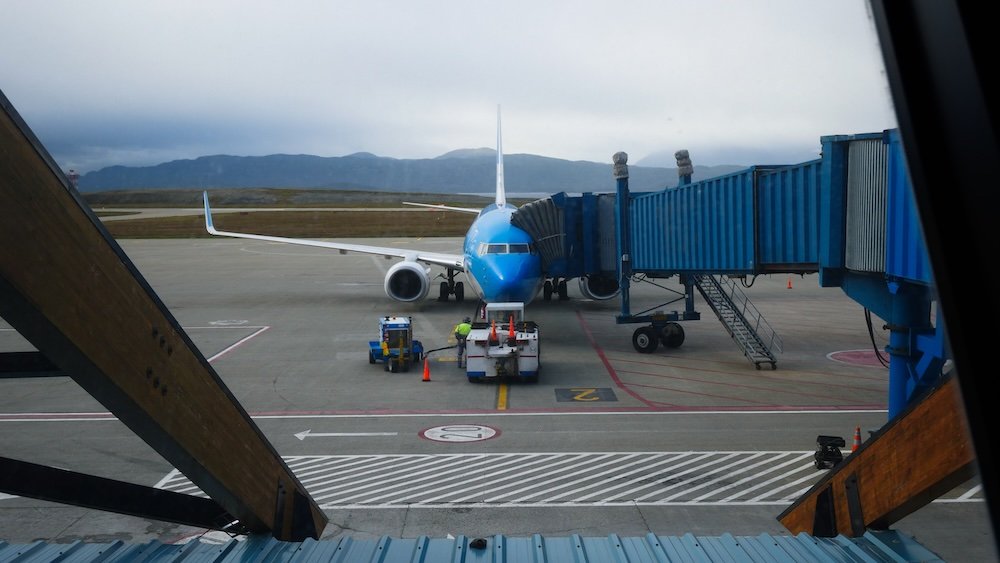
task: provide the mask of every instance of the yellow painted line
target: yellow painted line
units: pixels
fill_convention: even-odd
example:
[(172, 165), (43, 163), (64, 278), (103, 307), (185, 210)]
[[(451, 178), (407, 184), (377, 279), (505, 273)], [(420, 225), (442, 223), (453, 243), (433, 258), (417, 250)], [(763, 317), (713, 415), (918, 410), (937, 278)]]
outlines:
[(500, 383), (498, 387), (497, 404), (497, 410), (506, 410), (508, 401), (508, 384), (504, 383)]

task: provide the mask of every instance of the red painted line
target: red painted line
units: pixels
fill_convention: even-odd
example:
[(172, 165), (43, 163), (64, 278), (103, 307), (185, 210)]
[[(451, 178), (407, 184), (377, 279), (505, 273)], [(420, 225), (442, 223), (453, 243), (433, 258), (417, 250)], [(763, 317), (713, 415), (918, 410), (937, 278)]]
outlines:
[[(500, 413), (493, 409), (418, 410), (384, 409), (365, 410), (361, 409), (351, 409), (267, 411), (249, 412), (252, 419), (310, 418), (317, 417), (368, 417), (391, 416), (471, 416), (480, 415), (503, 416), (511, 414), (517, 415), (606, 414), (622, 413), (629, 414), (688, 413), (716, 412), (721, 413), (774, 412), (851, 412), (858, 411), (885, 412), (885, 405), (870, 404), (860, 405), (763, 405), (750, 408), (743, 406), (683, 406), (655, 401), (644, 401), (651, 405), (647, 407), (596, 407), (538, 408), (520, 408), (508, 409)], [(57, 422), (118, 420), (112, 413), (96, 413), (0, 413), (0, 422)]]
[(601, 347), (597, 343), (580, 311), (575, 311), (581, 327), (586, 335), (591, 345), (595, 350), (605, 367), (611, 378), (615, 383), (618, 388), (624, 391), (637, 400), (651, 408), (656, 408), (653, 404), (643, 397), (629, 388), (621, 381)]
[[(646, 372), (624, 370), (620, 372), (648, 377), (677, 380), (688, 382), (695, 382), (703, 384), (723, 386), (727, 388), (740, 389), (769, 392), (779, 394), (835, 400), (841, 400), (840, 397), (825, 394), (802, 392), (789, 389), (767, 387), (751, 385), (727, 383), (701, 379)], [(693, 393), (679, 389), (664, 387), (662, 388), (684, 393), (732, 399), (732, 397), (711, 394)], [(800, 385), (813, 385), (823, 387), (840, 387), (845, 388), (849, 391), (857, 391), (849, 386), (828, 385), (821, 383), (804, 383)], [(658, 386), (633, 384), (628, 384), (653, 388), (658, 388)], [(734, 400), (744, 400), (750, 402), (756, 402), (745, 399), (737, 398)], [(719, 372), (724, 374), (729, 372)]]
[[(781, 379), (780, 375), (768, 375), (764, 373), (746, 372), (742, 369), (737, 372), (728, 372), (687, 366), (686, 363), (702, 362), (721, 363), (713, 360), (665, 355), (657, 355), (656, 358), (671, 359), (680, 359), (686, 365), (665, 363), (645, 360), (639, 360), (627, 358), (612, 358), (617, 362), (625, 362), (646, 365), (672, 367), (716, 373), (723, 373), (730, 374), (737, 373), (742, 377), (755, 377), (769, 379)], [(837, 379), (851, 379), (885, 383), (887, 380), (885, 376), (870, 376), (851, 374), (836, 374)], [(798, 374), (828, 377), (833, 376), (828, 372), (824, 372), (805, 370), (793, 370)], [(749, 364), (745, 362), (730, 362), (731, 365), (744, 367)]]
[(703, 397), (708, 397), (733, 401), (749, 403), (756, 405), (765, 405), (769, 404), (749, 399), (706, 393), (686, 391), (686, 390), (664, 386), (630, 383), (631, 386), (653, 389), (660, 390), (664, 390), (687, 395), (691, 395)]
[(61, 421), (84, 420), (117, 420), (116, 417), (109, 412), (68, 412), (64, 413), (0, 413), (0, 421)]
[[(632, 360), (625, 358), (615, 358), (616, 362), (625, 362), (647, 366), (676, 368), (694, 372), (714, 373), (746, 379), (754, 379), (784, 383), (788, 381), (784, 376), (752, 371), (725, 371), (721, 370), (689, 367), (681, 364)], [(845, 383), (829, 383), (817, 381), (803, 381), (798, 384), (804, 386), (835, 388), (851, 391), (857, 390), (856, 386)], [(886, 384), (886, 379), (882, 377), (856, 377), (852, 378), (877, 383)], [(828, 373), (801, 371), (796, 370), (796, 373), (807, 375), (816, 375), (826, 377), (831, 377)], [(622, 370), (622, 373), (634, 373), (659, 377), (669, 377), (645, 372)], [(851, 376), (836, 375), (838, 379)]]

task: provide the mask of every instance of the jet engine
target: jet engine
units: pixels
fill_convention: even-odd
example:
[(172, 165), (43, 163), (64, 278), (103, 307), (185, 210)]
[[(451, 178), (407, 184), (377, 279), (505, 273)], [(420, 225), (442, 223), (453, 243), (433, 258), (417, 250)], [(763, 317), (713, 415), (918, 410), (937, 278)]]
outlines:
[(404, 260), (393, 265), (387, 272), (384, 283), (385, 292), (391, 298), (399, 301), (408, 302), (420, 300), (427, 296), (430, 286), (430, 270), (416, 262)]
[(581, 293), (587, 298), (595, 300), (605, 300), (613, 298), (619, 294), (620, 288), (617, 280), (612, 277), (601, 275), (587, 275), (579, 278), (579, 285)]

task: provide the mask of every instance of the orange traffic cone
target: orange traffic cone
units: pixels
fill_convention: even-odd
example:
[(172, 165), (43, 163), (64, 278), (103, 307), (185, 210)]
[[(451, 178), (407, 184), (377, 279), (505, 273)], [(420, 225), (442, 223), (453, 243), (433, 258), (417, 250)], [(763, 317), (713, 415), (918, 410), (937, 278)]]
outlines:
[(431, 381), (430, 375), (429, 364), (429, 359), (425, 358), (423, 374), (423, 377), (422, 381), (427, 382)]
[(787, 282), (787, 289), (793, 289), (791, 277), (789, 275)]
[(515, 332), (514, 319), (513, 315), (510, 315), (509, 328), (509, 339), (513, 339), (512, 340), (516, 338)]
[(494, 343), (498, 341), (498, 338), (496, 330), (496, 321), (494, 320), (491, 325), (491, 332), (489, 338), (491, 343)]
[(857, 426), (855, 432), (851, 451), (854, 452), (860, 448), (861, 444), (861, 433), (860, 426)]

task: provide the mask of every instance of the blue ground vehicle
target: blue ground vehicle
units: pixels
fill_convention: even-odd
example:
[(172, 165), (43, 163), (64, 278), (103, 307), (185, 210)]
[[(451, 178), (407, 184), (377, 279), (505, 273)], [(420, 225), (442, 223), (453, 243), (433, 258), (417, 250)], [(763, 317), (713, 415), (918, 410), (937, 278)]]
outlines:
[(384, 369), (390, 372), (408, 371), (411, 365), (418, 364), (423, 358), (424, 349), (421, 342), (413, 339), (412, 324), (412, 317), (386, 316), (379, 319), (379, 340), (369, 341), (369, 364), (383, 363)]

